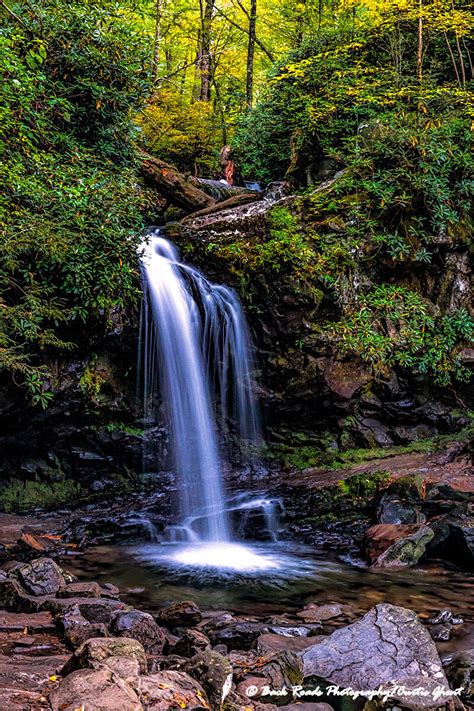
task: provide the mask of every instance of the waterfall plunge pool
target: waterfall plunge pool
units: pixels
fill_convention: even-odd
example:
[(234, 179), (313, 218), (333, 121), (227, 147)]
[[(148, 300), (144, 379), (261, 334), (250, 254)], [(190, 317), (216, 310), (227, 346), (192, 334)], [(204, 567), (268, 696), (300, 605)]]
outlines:
[(276, 564), (276, 568), (251, 568), (239, 572), (230, 567), (215, 569), (206, 565), (188, 565), (176, 558), (184, 544), (154, 544), (98, 546), (79, 556), (67, 560), (67, 567), (82, 580), (96, 580), (100, 583), (111, 582), (119, 587), (124, 601), (139, 608), (154, 611), (179, 600), (193, 599), (204, 612), (229, 611), (236, 614), (266, 617), (272, 615), (293, 614), (309, 602), (320, 604), (339, 603), (350, 607), (354, 617), (360, 616), (380, 601), (411, 608), (426, 618), (447, 607), (465, 620), (454, 639), (440, 647), (447, 650), (472, 648), (474, 644), (474, 619), (469, 602), (474, 597), (474, 577), (438, 561), (429, 561), (415, 568), (397, 571), (375, 571), (363, 566), (339, 559), (329, 551), (316, 551), (312, 548), (301, 546), (292, 541), (244, 544), (245, 549)]

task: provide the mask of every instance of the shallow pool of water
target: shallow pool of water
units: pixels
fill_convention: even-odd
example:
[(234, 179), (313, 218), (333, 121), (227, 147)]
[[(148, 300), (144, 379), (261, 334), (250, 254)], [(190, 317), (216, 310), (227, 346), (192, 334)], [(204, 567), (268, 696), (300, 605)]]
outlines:
[(206, 556), (213, 552), (187, 550), (179, 545), (147, 544), (132, 546), (103, 546), (91, 549), (85, 555), (69, 559), (67, 567), (72, 570), (82, 579), (112, 582), (120, 588), (122, 599), (129, 603), (152, 611), (179, 600), (192, 599), (204, 610), (223, 610), (260, 616), (296, 611), (309, 602), (326, 603), (332, 602), (350, 605), (356, 617), (381, 601), (410, 608), (426, 618), (445, 608), (449, 608), (466, 623), (455, 629), (455, 640), (440, 645), (441, 649), (470, 648), (474, 647), (474, 576), (434, 561), (417, 567), (400, 571), (371, 570), (356, 562), (345, 562), (329, 555), (288, 542), (245, 546), (245, 558), (249, 569), (237, 571), (241, 547), (219, 552), (219, 567), (206, 564)]

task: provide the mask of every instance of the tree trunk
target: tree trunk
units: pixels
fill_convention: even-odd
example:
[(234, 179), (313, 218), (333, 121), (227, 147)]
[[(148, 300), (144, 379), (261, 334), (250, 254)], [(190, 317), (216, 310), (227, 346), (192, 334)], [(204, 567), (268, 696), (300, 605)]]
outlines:
[(423, 79), (423, 69), (422, 65), (423, 57), (423, 18), (422, 14), (423, 8), (423, 0), (419, 0), (418, 25), (418, 36), (417, 59), (417, 75), (419, 83), (421, 84)]
[(155, 13), (155, 30), (154, 41), (153, 56), (152, 79), (153, 84), (157, 83), (160, 57), (161, 41), (161, 23), (163, 12), (164, 0), (156, 0)]
[(192, 212), (213, 206), (217, 202), (214, 198), (204, 192), (188, 181), (184, 175), (178, 171), (175, 167), (160, 160), (141, 151), (142, 159), (141, 171), (146, 181), (154, 187), (165, 197), (174, 204), (188, 211)]
[(201, 36), (200, 67), (201, 82), (200, 95), (200, 101), (210, 101), (210, 96), (212, 73), (211, 39), (212, 29), (212, 20), (214, 8), (214, 0), (205, 0), (204, 10), (202, 15)]
[(248, 42), (247, 63), (246, 80), (246, 100), (248, 109), (252, 109), (253, 97), (253, 82), (254, 62), (256, 35), (257, 9), (257, 0), (250, 0), (250, 10), (249, 21)]

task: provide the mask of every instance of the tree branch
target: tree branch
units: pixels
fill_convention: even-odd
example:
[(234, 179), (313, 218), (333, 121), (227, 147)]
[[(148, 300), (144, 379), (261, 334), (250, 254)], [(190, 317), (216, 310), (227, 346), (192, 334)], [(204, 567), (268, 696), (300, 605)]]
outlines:
[[(223, 12), (220, 8), (216, 8), (216, 11), (225, 19), (232, 25), (242, 32), (248, 35), (249, 33), (248, 29), (243, 27), (237, 23)], [(275, 63), (275, 58), (271, 53), (263, 44), (258, 38), (255, 39), (256, 43), (259, 48), (263, 51), (270, 61), (270, 62)]]

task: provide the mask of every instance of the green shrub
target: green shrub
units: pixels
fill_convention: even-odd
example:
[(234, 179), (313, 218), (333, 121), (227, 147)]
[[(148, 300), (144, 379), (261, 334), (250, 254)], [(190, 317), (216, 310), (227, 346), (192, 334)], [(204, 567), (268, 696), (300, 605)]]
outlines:
[(148, 197), (137, 189), (134, 153), (131, 142), (135, 132), (129, 113), (138, 105), (146, 91), (141, 38), (112, 2), (98, 4), (59, 0), (34, 1), (16, 8), (22, 24), (10, 17), (0, 30), (0, 61), (4, 70), (0, 96), (0, 148), (2, 152), (0, 214), (0, 367), (16, 373), (17, 379), (29, 387), (35, 402), (45, 406), (48, 400), (46, 362), (51, 354), (76, 347), (87, 326), (90, 336), (104, 332), (115, 310), (132, 306), (139, 299), (139, 281), (136, 260), (136, 242), (142, 226), (142, 210)]

